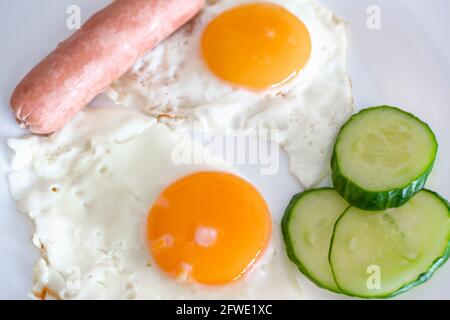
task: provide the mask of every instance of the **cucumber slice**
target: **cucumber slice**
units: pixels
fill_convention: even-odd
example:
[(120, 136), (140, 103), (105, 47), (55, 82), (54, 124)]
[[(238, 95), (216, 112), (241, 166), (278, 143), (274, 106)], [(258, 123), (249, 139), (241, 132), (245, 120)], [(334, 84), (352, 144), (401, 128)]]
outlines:
[(382, 106), (365, 109), (353, 116), (341, 129), (335, 144), (331, 162), (333, 183), (338, 193), (352, 205), (365, 210), (382, 210), (401, 206), (416, 193), (422, 189), (431, 170), (437, 153), (437, 141), (429, 126), (414, 116), (397, 108), (388, 106)]
[[(335, 280), (340, 290), (347, 295), (369, 298), (377, 298), (392, 297), (428, 280), (432, 275), (450, 257), (450, 208), (448, 202), (435, 193), (424, 189), (416, 195), (402, 207), (376, 212), (364, 211), (352, 206), (347, 209), (337, 222), (334, 229), (329, 258)], [(380, 281), (378, 288), (376, 281), (378, 275)]]
[(329, 248), (333, 230), (335, 223), (342, 213), (349, 205), (331, 188), (322, 188), (324, 189), (309, 190), (294, 196), (290, 202), (286, 210), (282, 220), (282, 230), (288, 256), (290, 260), (294, 262), (300, 271), (308, 278), (319, 286), (326, 289), (337, 292), (339, 291), (334, 279), (328, 259)]

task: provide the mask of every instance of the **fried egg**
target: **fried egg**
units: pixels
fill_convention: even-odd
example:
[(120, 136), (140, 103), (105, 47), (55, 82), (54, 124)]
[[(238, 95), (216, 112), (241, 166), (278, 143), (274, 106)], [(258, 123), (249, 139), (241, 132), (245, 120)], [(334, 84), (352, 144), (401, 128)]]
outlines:
[[(235, 169), (191, 140), (152, 118), (130, 109), (117, 108), (93, 108), (82, 112), (61, 131), (48, 137), (31, 136), (27, 138), (9, 140), (9, 145), (15, 152), (9, 177), (10, 189), (20, 211), (26, 212), (34, 221), (36, 226), (33, 242), (40, 250), (40, 258), (34, 270), (32, 295), (38, 298), (75, 299), (268, 299), (275, 298), (298, 299), (303, 297), (297, 273), (288, 261), (283, 248), (277, 220), (256, 188)], [(202, 156), (203, 162), (195, 165), (177, 161), (179, 153), (187, 150)]]
[(347, 44), (345, 26), (334, 14), (315, 0), (277, 0), (272, 1), (238, 0), (216, 1), (209, 0), (196, 18), (137, 62), (130, 71), (106, 90), (107, 95), (120, 104), (138, 108), (149, 114), (164, 120), (176, 129), (197, 122), (205, 130), (216, 130), (220, 132), (239, 129), (248, 130), (261, 128), (277, 131), (275, 140), (289, 155), (291, 171), (304, 187), (312, 187), (329, 171), (329, 160), (334, 139), (340, 127), (352, 115), (353, 103), (350, 82), (346, 72), (346, 54)]

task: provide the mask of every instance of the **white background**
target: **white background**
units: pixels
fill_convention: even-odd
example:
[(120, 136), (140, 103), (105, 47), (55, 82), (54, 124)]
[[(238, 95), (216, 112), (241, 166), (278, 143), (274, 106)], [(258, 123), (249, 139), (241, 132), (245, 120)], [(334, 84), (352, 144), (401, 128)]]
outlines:
[[(349, 39), (349, 72), (353, 82), (356, 109), (375, 105), (386, 104), (399, 106), (416, 114), (432, 127), (439, 141), (439, 152), (435, 167), (427, 186), (450, 200), (450, 18), (450, 0), (321, 0), (348, 23)], [(27, 292), (31, 286), (32, 267), (37, 258), (37, 252), (31, 244), (32, 224), (26, 216), (17, 212), (8, 192), (6, 181), (11, 155), (6, 146), (6, 138), (19, 136), (24, 133), (17, 126), (9, 110), (9, 97), (16, 84), (40, 59), (72, 32), (66, 28), (67, 6), (75, 3), (81, 7), (82, 21), (110, 1), (102, 0), (0, 0), (0, 234), (0, 298), (13, 299), (27, 298)], [(257, 168), (241, 166), (243, 172), (261, 191), (275, 214), (281, 214), (289, 198), (301, 189), (295, 180), (288, 174), (286, 160), (283, 156), (281, 173), (274, 177), (260, 177)], [(427, 283), (399, 297), (409, 299), (450, 299), (450, 262)], [(369, 30), (366, 25), (368, 16), (366, 10), (372, 4), (381, 8), (381, 30)], [(313, 298), (343, 298), (318, 289), (305, 280), (304, 285), (307, 296)]]

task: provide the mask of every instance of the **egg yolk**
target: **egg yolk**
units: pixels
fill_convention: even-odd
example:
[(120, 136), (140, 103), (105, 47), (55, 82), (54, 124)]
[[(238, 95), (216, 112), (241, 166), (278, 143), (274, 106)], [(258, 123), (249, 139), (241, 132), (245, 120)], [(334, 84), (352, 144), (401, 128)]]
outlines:
[(203, 284), (223, 284), (231, 282), (239, 278), (248, 271), (265, 249), (271, 235), (271, 216), (268, 208), (263, 198), (253, 186), (244, 180), (232, 174), (220, 172), (201, 172), (184, 177), (170, 185), (164, 190), (152, 207), (148, 216), (147, 227), (150, 251), (157, 265), (170, 276), (180, 281), (192, 281)]
[(236, 7), (224, 12), (209, 23), (204, 32), (201, 45), (202, 54), (210, 70), (220, 78), (233, 84), (255, 90), (259, 90), (276, 86), (285, 82), (297, 75), (307, 62), (311, 52), (311, 42), (308, 30), (298, 18), (281, 6), (269, 3), (253, 3)]

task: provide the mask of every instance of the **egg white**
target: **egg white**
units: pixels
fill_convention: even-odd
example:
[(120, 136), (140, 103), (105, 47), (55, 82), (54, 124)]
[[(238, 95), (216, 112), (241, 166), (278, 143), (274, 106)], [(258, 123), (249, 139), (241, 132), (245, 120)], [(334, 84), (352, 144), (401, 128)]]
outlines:
[[(278, 221), (274, 221), (273, 237), (268, 248), (250, 273), (235, 283), (221, 286), (203, 286), (193, 283), (180, 283), (163, 273), (154, 262), (148, 249), (145, 230), (148, 212), (156, 198), (168, 184), (183, 175), (203, 170), (219, 170), (240, 174), (221, 160), (217, 159), (185, 136), (175, 132), (165, 125), (156, 123), (155, 119), (128, 109), (120, 108), (100, 108), (83, 111), (61, 131), (49, 137), (33, 137), (9, 140), (9, 145), (15, 152), (9, 181), (11, 192), (20, 210), (27, 213), (34, 221), (36, 226), (33, 242), (40, 250), (40, 258), (34, 270), (32, 296), (42, 298), (45, 292), (48, 297), (63, 299), (267, 299), (275, 298), (300, 299), (303, 295), (298, 279), (298, 273), (288, 261), (281, 240)], [(205, 164), (175, 164), (173, 150), (181, 144), (204, 155)]]
[(290, 160), (290, 170), (306, 189), (317, 184), (328, 171), (331, 149), (336, 135), (339, 129), (352, 113), (353, 103), (350, 82), (346, 72), (346, 57), (347, 43), (345, 25), (330, 11), (315, 0), (275, 0), (269, 1), (283, 6), (304, 22), (311, 36), (312, 46), (311, 56), (307, 64), (297, 77), (279, 87), (258, 92), (235, 87), (218, 79), (208, 69), (201, 56), (200, 45), (203, 30), (214, 17), (232, 7), (256, 0), (234, 0), (220, 1), (208, 1), (200, 14), (175, 34), (145, 56), (123, 77), (117, 81), (106, 91), (107, 95), (117, 102), (127, 106), (136, 107), (154, 116), (165, 116), (176, 120), (170, 125), (189, 124), (197, 120), (204, 129), (224, 130), (237, 129), (267, 128), (279, 131), (277, 141), (287, 152)]

